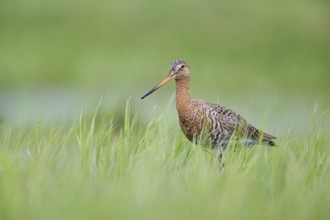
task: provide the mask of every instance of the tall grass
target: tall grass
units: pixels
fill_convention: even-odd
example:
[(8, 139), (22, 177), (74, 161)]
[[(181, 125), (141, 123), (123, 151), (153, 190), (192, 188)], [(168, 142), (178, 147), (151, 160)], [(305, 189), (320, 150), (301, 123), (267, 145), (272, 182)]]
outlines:
[(280, 138), (277, 149), (259, 146), (249, 149), (244, 148), (235, 152), (231, 149), (227, 150), (225, 167), (220, 169), (216, 154), (208, 153), (187, 141), (177, 128), (173, 128), (169, 123), (166, 114), (156, 117), (147, 124), (140, 123), (138, 115), (132, 116), (127, 103), (123, 124), (117, 124), (115, 119), (106, 119), (98, 116), (97, 109), (94, 114), (82, 113), (78, 121), (69, 127), (58, 125), (54, 122), (53, 126), (48, 127), (41, 122), (30, 128), (21, 128), (15, 129), (0, 125), (0, 219), (221, 219), (328, 219), (330, 215), (330, 193), (329, 189), (330, 179), (329, 142), (329, 133), (312, 131), (300, 139), (290, 135)]

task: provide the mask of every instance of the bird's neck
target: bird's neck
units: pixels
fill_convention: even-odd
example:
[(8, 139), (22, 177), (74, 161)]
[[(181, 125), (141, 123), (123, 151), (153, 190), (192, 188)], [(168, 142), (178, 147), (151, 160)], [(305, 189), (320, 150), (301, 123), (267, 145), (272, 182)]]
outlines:
[(190, 88), (190, 79), (188, 76), (187, 78), (181, 79), (176, 80), (176, 105), (179, 116), (182, 115), (182, 116), (188, 113), (190, 104), (191, 103)]

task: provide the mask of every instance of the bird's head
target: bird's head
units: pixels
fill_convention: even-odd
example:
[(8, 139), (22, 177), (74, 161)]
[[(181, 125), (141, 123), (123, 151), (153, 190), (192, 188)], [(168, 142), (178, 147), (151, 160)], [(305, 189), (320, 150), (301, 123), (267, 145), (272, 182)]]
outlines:
[(155, 86), (147, 93), (142, 97), (140, 98), (143, 99), (161, 87), (174, 78), (176, 81), (179, 80), (185, 79), (190, 77), (189, 66), (186, 61), (182, 60), (176, 60), (172, 62), (171, 67), (169, 72), (163, 80)]
[(190, 76), (189, 67), (189, 66), (186, 61), (182, 60), (174, 60), (171, 65), (171, 69), (169, 75), (172, 74), (174, 77), (174, 79), (178, 80), (186, 78)]

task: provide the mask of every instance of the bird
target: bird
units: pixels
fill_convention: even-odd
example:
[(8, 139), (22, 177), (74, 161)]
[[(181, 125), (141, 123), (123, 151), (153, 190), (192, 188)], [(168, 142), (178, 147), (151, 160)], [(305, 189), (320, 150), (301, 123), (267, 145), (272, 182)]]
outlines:
[(234, 111), (221, 105), (211, 103), (205, 101), (192, 99), (190, 95), (190, 67), (187, 62), (181, 59), (177, 59), (172, 62), (169, 72), (164, 79), (143, 96), (141, 98), (142, 100), (173, 79), (176, 81), (176, 105), (181, 129), (188, 140), (194, 143), (201, 143), (202, 146), (209, 146), (213, 149), (217, 149), (220, 153), (220, 157), (222, 155), (231, 141), (235, 141), (243, 145), (251, 146), (259, 144), (275, 146), (274, 140), (276, 137), (266, 133), (256, 128), (249, 123), (240, 115)]

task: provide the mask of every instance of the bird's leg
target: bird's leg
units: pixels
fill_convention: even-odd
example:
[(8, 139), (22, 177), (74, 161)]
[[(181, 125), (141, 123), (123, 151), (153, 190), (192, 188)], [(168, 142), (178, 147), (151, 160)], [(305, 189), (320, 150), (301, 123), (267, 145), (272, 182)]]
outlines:
[(229, 142), (230, 141), (225, 139), (228, 139), (224, 137), (221, 141), (216, 144), (214, 148), (217, 152), (219, 160), (221, 167), (225, 166), (224, 165), (225, 156), (225, 152)]
[(224, 167), (225, 163), (224, 164), (225, 158), (225, 148), (221, 147), (220, 147), (218, 148), (217, 149), (218, 157), (219, 161), (220, 169)]

